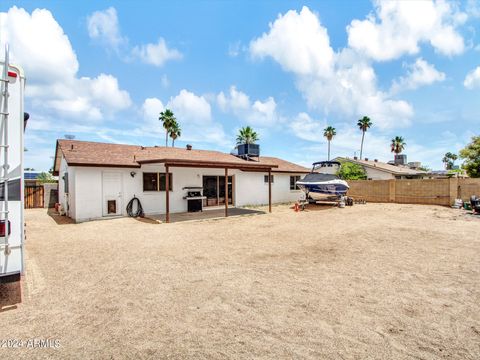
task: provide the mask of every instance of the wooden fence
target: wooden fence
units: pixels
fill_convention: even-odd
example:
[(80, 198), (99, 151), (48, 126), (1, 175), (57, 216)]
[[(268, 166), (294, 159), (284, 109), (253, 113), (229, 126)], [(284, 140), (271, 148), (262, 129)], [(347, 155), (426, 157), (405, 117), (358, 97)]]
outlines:
[(348, 181), (350, 188), (348, 195), (354, 198), (360, 198), (372, 202), (394, 202), (399, 203), (422, 204), (443, 205), (448, 206), (453, 204), (456, 198), (460, 198), (465, 201), (469, 200), (471, 195), (475, 195), (480, 196), (480, 179), (473, 179), (451, 178), (449, 179), (426, 179), (404, 180), (368, 180)]
[(26, 185), (25, 188), (24, 196), (25, 204), (25, 208), (43, 208), (44, 206), (44, 189), (43, 185)]

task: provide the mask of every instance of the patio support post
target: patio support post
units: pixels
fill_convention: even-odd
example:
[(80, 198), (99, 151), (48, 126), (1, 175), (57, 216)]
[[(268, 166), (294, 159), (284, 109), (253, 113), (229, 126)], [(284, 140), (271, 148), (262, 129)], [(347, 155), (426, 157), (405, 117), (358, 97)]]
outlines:
[(225, 168), (225, 217), (228, 217), (228, 168)]
[(169, 186), (170, 188), (169, 179), (169, 168), (168, 164), (165, 164), (166, 174), (165, 183), (166, 189), (165, 187), (166, 193), (165, 197), (166, 201), (166, 223), (169, 223), (170, 219), (169, 208)]
[(269, 211), (271, 214), (272, 210), (272, 197), (271, 180), (271, 169), (269, 169), (268, 174), (268, 191)]

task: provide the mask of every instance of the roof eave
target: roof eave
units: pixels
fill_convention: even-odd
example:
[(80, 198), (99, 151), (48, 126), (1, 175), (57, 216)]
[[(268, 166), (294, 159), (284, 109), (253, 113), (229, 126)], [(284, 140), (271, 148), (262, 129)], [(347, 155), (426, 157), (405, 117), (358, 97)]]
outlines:
[(239, 163), (222, 162), (212, 161), (190, 160), (166, 159), (147, 159), (145, 160), (136, 160), (140, 164), (148, 164), (163, 163), (170, 166), (189, 167), (206, 167), (219, 168), (242, 169), (269, 169), (278, 168), (278, 165), (270, 164), (247, 163), (243, 164)]

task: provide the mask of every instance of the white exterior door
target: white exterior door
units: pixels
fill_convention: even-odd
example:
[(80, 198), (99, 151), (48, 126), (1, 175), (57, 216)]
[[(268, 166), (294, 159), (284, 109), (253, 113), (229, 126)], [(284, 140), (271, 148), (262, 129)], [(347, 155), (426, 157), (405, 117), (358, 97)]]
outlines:
[(123, 204), (122, 181), (122, 174), (118, 172), (102, 172), (103, 205), (103, 216), (109, 216), (122, 215)]

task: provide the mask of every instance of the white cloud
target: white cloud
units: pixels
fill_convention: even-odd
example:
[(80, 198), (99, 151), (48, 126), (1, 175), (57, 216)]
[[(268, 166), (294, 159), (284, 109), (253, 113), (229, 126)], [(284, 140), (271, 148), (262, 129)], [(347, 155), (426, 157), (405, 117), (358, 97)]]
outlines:
[(166, 62), (170, 60), (177, 60), (182, 59), (183, 55), (177, 50), (168, 48), (166, 43), (164, 39), (160, 38), (156, 44), (151, 43), (139, 46), (134, 47), (132, 50), (132, 54), (134, 58), (137, 58), (144, 62), (144, 63), (160, 67)]
[(436, 69), (434, 65), (430, 64), (426, 61), (419, 57), (413, 64), (406, 65), (407, 71), (407, 75), (398, 79), (394, 81), (392, 85), (391, 92), (395, 93), (404, 89), (408, 90), (412, 90), (422, 86), (433, 84), (435, 82), (440, 82), (445, 80), (445, 73), (441, 72)]
[(321, 25), (319, 20), (315, 14), (310, 11), (308, 7), (303, 7), (299, 14), (293, 10), (288, 11), (285, 15), (281, 15), (276, 19), (274, 23), (269, 25), (270, 31), (264, 34), (250, 43), (250, 52), (254, 57), (263, 58), (270, 56), (282, 66), (284, 70), (303, 75), (317, 75), (321, 76), (330, 73), (333, 63), (334, 53), (330, 45), (329, 39), (326, 28)]
[(67, 36), (48, 10), (35, 10), (30, 14), (23, 9), (12, 7), (5, 13), (0, 13), (0, 41), (3, 47), (4, 42), (9, 42), (11, 51), (11, 61), (23, 65), (28, 81), (25, 94), (32, 102), (35, 111), (43, 111), (67, 119), (72, 117), (84, 120), (99, 120), (118, 111), (130, 107), (131, 101), (128, 92), (120, 89), (117, 79), (111, 75), (101, 74), (94, 78), (84, 77), (78, 78), (77, 74), (79, 66), (76, 55)]
[(100, 41), (114, 49), (118, 49), (119, 46), (127, 42), (126, 38), (122, 37), (120, 32), (116, 8), (110, 7), (103, 11), (96, 11), (87, 17), (87, 27), (90, 38)]
[(137, 59), (145, 63), (159, 67), (164, 65), (168, 60), (179, 60), (184, 56), (176, 49), (172, 49), (167, 46), (165, 39), (160, 37), (157, 43), (151, 43), (135, 46), (129, 50), (126, 49), (129, 41), (126, 36), (122, 36), (116, 10), (113, 6), (107, 9), (102, 11), (96, 11), (87, 17), (87, 28), (90, 38), (96, 40), (113, 49), (119, 53), (122, 45), (127, 52), (121, 55), (124, 61), (130, 61)]
[(320, 23), (316, 15), (310, 11), (306, 6), (300, 12), (290, 11), (276, 20), (270, 27), (270, 32), (251, 42), (250, 51), (253, 56), (265, 57), (270, 56), (280, 64), (282, 68), (295, 74), (297, 87), (305, 98), (310, 108), (321, 110), (328, 116), (332, 111), (346, 117), (367, 115), (375, 119), (378, 127), (383, 128), (395, 127), (408, 125), (413, 114), (413, 108), (405, 101), (392, 99), (388, 94), (381, 91), (377, 88), (377, 81), (374, 69), (351, 49), (344, 49), (336, 54), (330, 46), (327, 31)]
[(111, 75), (103, 74), (103, 73), (93, 79), (85, 78), (81, 78), (81, 80), (87, 83), (93, 99), (97, 102), (105, 105), (111, 110), (122, 110), (129, 107), (131, 104), (131, 100), (128, 92), (119, 88), (118, 80)]
[(385, 93), (377, 89), (376, 76), (372, 67), (364, 63), (358, 62), (352, 65), (337, 68), (334, 76), (327, 78), (302, 77), (297, 81), (297, 85), (304, 95), (310, 108), (323, 110), (328, 116), (332, 111), (349, 118), (367, 115), (375, 121), (378, 127), (384, 129), (396, 127), (402, 127), (408, 125), (413, 114), (413, 110), (410, 104), (402, 100), (393, 100)]
[(162, 101), (157, 98), (146, 98), (142, 106), (142, 110), (144, 119), (147, 120), (153, 120), (158, 121), (159, 116), (160, 112), (164, 111), (165, 108), (162, 102)]
[(466, 11), (468, 14), (468, 16), (473, 17), (475, 18), (480, 17), (480, 2), (477, 0), (468, 0), (467, 2)]
[(323, 138), (323, 133), (326, 126), (326, 122), (312, 119), (307, 113), (303, 112), (298, 114), (292, 122), (291, 121), (290, 127), (295, 135), (299, 138), (304, 140), (316, 142), (321, 142)]
[(178, 95), (170, 99), (166, 107), (173, 110), (177, 118), (189, 122), (199, 124), (211, 122), (211, 107), (207, 100), (203, 96), (199, 96), (183, 88)]
[(405, 54), (417, 54), (420, 50), (420, 43), (430, 43), (433, 48), (440, 53), (451, 56), (462, 53), (465, 47), (463, 38), (460, 33), (456, 30), (457, 26), (466, 20), (466, 15), (460, 12), (452, 5), (443, 0), (413, 1), (384, 1), (376, 0), (375, 5), (375, 14), (371, 14), (364, 20), (353, 20), (347, 28), (349, 46), (375, 60), (380, 61), (395, 59)]
[[(199, 144), (213, 144), (216, 146), (230, 146), (234, 142), (228, 140), (221, 124), (212, 120), (211, 108), (205, 97), (197, 95), (183, 88), (177, 96), (173, 96), (164, 107), (162, 100), (155, 98), (147, 98), (142, 105), (142, 110), (144, 121), (142, 125), (132, 133), (137, 136), (157, 137), (163, 139), (164, 134), (164, 130), (158, 119), (160, 112), (167, 108), (172, 110), (182, 130), (182, 134), (178, 141), (187, 142), (193, 142)], [(161, 144), (164, 144), (163, 140)]]
[(464, 83), (463, 83), (465, 87), (469, 89), (473, 89), (479, 87), (480, 87), (480, 65), (473, 70), (468, 73), (465, 78)]
[(51, 82), (51, 79), (62, 78), (71, 78), (77, 73), (79, 66), (76, 56), (67, 37), (60, 26), (49, 11), (44, 9), (36, 9), (30, 14), (23, 9), (14, 6), (6, 12), (0, 12), (0, 41), (2, 45), (2, 59), (5, 42), (10, 42), (11, 61), (17, 61), (24, 69), (30, 82)]
[(221, 91), (217, 96), (217, 104), (222, 111), (232, 113), (241, 120), (246, 122), (249, 124), (261, 127), (265, 126), (269, 127), (281, 120), (276, 111), (277, 105), (273, 97), (269, 97), (263, 101), (259, 100), (256, 100), (252, 103), (248, 95), (241, 91), (237, 90), (235, 86), (231, 86), (228, 95)]

